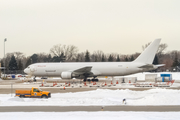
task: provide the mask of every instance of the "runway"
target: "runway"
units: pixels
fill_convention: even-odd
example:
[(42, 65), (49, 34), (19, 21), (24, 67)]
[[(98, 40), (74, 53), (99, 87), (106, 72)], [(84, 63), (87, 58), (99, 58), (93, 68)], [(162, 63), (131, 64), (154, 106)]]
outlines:
[(138, 112), (142, 111), (149, 112), (175, 112), (180, 111), (180, 106), (129, 106), (123, 105), (125, 106), (105, 106), (102, 110), (102, 106), (6, 106), (0, 107), (0, 112), (70, 112), (75, 111), (73, 112), (82, 111), (94, 112), (97, 111), (134, 111)]

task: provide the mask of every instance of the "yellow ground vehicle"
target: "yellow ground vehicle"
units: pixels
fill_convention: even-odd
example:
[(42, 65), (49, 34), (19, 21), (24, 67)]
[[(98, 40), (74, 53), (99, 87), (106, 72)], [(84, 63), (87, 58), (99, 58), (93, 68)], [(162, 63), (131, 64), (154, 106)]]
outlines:
[(47, 98), (51, 97), (51, 93), (46, 91), (43, 91), (39, 88), (33, 88), (30, 90), (16, 90), (16, 96), (18, 96), (22, 98), (25, 97), (29, 97), (36, 98), (34, 97), (39, 98)]

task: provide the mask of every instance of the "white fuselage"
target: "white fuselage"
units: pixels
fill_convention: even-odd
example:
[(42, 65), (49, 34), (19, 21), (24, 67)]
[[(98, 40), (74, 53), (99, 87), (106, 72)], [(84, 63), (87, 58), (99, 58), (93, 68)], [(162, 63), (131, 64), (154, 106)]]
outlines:
[(74, 70), (87, 66), (92, 66), (91, 72), (95, 75), (93, 76), (120, 76), (132, 74), (140, 72), (147, 71), (151, 70), (152, 69), (147, 69), (137, 68), (139, 67), (145, 64), (140, 63), (130, 62), (92, 62), (84, 63), (86, 62), (78, 63), (70, 63), (66, 62), (68, 63), (38, 63), (30, 65), (29, 67), (24, 70), (24, 71), (30, 75), (37, 76), (46, 76), (57, 77), (61, 77), (61, 73), (65, 71)]

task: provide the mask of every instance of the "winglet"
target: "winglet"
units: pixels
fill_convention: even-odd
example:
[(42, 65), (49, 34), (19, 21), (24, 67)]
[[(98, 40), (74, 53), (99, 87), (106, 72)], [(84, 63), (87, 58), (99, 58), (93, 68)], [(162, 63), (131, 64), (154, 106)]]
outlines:
[(136, 60), (133, 61), (135, 62), (148, 64), (152, 64), (153, 61), (156, 53), (158, 49), (161, 39), (157, 39), (155, 40), (141, 53)]

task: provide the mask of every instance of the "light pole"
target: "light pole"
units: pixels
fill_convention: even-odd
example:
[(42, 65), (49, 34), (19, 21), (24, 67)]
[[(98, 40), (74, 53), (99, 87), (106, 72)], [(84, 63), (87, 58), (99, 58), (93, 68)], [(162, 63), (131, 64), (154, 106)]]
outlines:
[(4, 42), (4, 79), (5, 77), (5, 68), (6, 70), (5, 65), (5, 43), (7, 40), (5, 37)]

